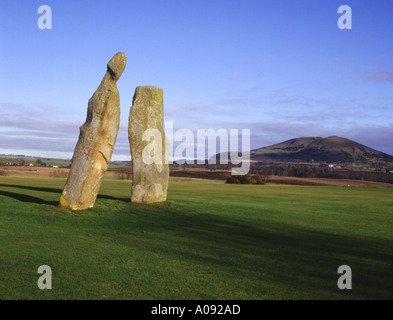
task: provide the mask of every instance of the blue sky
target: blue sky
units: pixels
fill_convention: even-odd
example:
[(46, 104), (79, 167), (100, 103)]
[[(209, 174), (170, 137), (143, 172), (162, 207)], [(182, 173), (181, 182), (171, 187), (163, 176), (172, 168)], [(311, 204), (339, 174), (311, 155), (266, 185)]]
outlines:
[[(0, 6), (0, 153), (71, 158), (79, 133), (79, 127), (85, 121), (88, 101), (100, 83), (106, 69), (106, 64), (115, 53), (121, 51), (127, 55), (127, 68), (118, 82), (121, 104), (121, 126), (112, 159), (130, 160), (127, 133), (128, 117), (135, 88), (140, 85), (156, 85), (164, 90), (165, 121), (174, 121), (174, 128), (203, 129), (251, 129), (251, 149), (302, 136), (342, 136), (393, 155), (393, 11), (393, 0), (376, 1), (366, 0), (274, 0), (153, 0), (149, 1), (103, 0), (99, 1), (49, 0), (2, 0)], [(352, 7), (353, 30), (341, 30), (337, 27), (338, 7), (344, 4)], [(38, 7), (45, 4), (52, 8), (52, 30), (41, 30), (37, 27)]]

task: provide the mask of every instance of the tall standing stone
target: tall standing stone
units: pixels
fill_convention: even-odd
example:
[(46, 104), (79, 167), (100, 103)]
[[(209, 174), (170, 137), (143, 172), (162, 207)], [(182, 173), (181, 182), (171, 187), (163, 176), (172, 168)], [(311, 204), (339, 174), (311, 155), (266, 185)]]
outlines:
[(167, 196), (167, 192), (169, 175), (169, 169), (167, 153), (168, 151), (168, 141), (163, 128), (163, 93), (162, 89), (152, 86), (141, 86), (136, 88), (130, 113), (129, 120), (129, 138), (132, 160), (132, 167), (133, 177), (132, 182), (131, 201), (138, 203), (151, 203), (165, 201)]
[(119, 94), (116, 84), (126, 66), (126, 57), (124, 53), (118, 53), (112, 57), (107, 66), (107, 71), (100, 85), (89, 101), (86, 121), (80, 128), (80, 132), (79, 139), (75, 148), (70, 171), (67, 181), (61, 196), (60, 202), (61, 206), (77, 210), (82, 210), (93, 207), (103, 179), (112, 155), (119, 128), (120, 120), (120, 101)]

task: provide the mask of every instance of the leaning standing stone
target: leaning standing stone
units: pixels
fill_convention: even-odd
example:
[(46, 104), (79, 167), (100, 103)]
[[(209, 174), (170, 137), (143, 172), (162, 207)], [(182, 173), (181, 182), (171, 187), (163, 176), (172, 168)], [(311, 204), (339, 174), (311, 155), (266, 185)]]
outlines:
[(163, 93), (162, 89), (152, 86), (141, 86), (136, 88), (130, 113), (129, 120), (129, 138), (132, 160), (132, 169), (133, 173), (131, 197), (131, 202), (144, 203), (150, 203), (166, 201), (169, 173), (169, 168), (167, 155), (168, 147), (168, 142), (163, 127)]
[(124, 53), (117, 53), (109, 62), (107, 66), (107, 71), (100, 85), (89, 101), (88, 106), (86, 122), (80, 127), (80, 132), (79, 139), (75, 148), (70, 171), (66, 184), (61, 196), (60, 202), (61, 206), (77, 210), (82, 210), (93, 207), (104, 176), (112, 155), (119, 128), (120, 120), (120, 101), (119, 94), (116, 84), (126, 66), (126, 57)]

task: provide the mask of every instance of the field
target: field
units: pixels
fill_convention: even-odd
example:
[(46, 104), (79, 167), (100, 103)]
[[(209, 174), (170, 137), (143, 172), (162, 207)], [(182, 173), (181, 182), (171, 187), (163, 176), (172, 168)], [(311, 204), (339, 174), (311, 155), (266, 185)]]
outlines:
[[(167, 202), (153, 205), (132, 204), (129, 200), (131, 181), (105, 179), (94, 209), (76, 213), (57, 206), (66, 178), (0, 176), (0, 271), (2, 275), (0, 286), (0, 299), (326, 299), (393, 299), (393, 189), (345, 186), (227, 185), (220, 181), (174, 180), (170, 182)], [(337, 285), (339, 265), (350, 265), (353, 275), (353, 290), (339, 290)], [(48, 265), (52, 268), (53, 290), (38, 290), (37, 283), (39, 276), (37, 270), (40, 265)]]
[(6, 163), (11, 163), (20, 166), (22, 161), (23, 162), (29, 164), (37, 165), (36, 162), (38, 158), (48, 166), (61, 166), (65, 167), (69, 166), (71, 162), (70, 160), (54, 159), (45, 159), (32, 157), (20, 156), (12, 156), (8, 157), (6, 156), (0, 155), (0, 165), (4, 165)]

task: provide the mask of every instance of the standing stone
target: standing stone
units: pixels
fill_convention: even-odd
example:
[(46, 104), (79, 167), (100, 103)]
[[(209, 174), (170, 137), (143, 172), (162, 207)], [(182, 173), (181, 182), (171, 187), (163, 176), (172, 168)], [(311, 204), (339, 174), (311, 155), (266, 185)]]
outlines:
[(126, 57), (124, 53), (118, 53), (107, 63), (107, 71), (100, 85), (89, 101), (88, 106), (86, 122), (80, 127), (80, 132), (79, 139), (75, 148), (70, 171), (66, 184), (61, 196), (60, 202), (61, 206), (75, 210), (82, 210), (93, 207), (104, 176), (112, 155), (119, 128), (120, 120), (120, 101), (119, 94), (116, 84), (126, 66)]
[(130, 113), (129, 120), (129, 138), (132, 160), (132, 169), (133, 173), (131, 197), (131, 202), (142, 203), (151, 203), (165, 201), (167, 196), (167, 191), (169, 175), (169, 169), (167, 153), (168, 151), (168, 141), (163, 128), (163, 93), (162, 89), (152, 86), (141, 86), (136, 88)]

